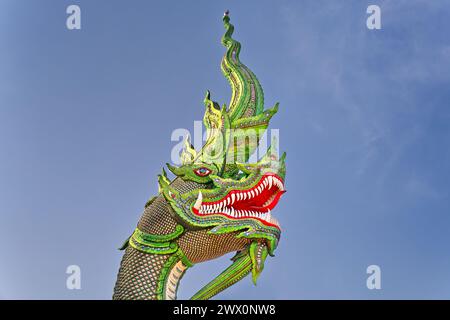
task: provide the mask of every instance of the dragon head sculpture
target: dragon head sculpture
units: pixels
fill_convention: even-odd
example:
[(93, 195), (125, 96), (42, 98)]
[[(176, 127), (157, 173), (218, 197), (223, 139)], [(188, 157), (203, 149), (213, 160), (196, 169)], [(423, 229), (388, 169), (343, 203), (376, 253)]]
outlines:
[[(209, 90), (204, 98), (205, 110), (203, 121), (206, 128), (206, 140), (200, 151), (195, 150), (187, 137), (182, 153), (180, 166), (166, 165), (176, 177), (169, 180), (165, 170), (158, 176), (159, 194), (148, 202), (138, 227), (123, 247), (130, 251), (124, 257), (115, 290), (114, 298), (142, 298), (171, 299), (175, 298), (179, 280), (186, 269), (197, 263), (215, 258), (236, 250), (233, 264), (197, 293), (192, 299), (208, 299), (250, 273), (255, 283), (264, 266), (267, 255), (273, 255), (279, 241), (281, 230), (278, 222), (271, 212), (285, 191), (285, 154), (278, 156), (277, 141), (273, 140), (265, 155), (256, 162), (249, 163), (250, 157), (257, 149), (271, 118), (278, 111), (278, 104), (264, 111), (264, 98), (263, 91), (256, 77), (239, 59), (241, 44), (231, 37), (234, 29), (227, 11), (223, 19), (226, 30), (221, 42), (227, 49), (221, 64), (221, 69), (231, 85), (232, 97), (228, 107), (212, 100)], [(140, 269), (136, 267), (136, 259), (148, 259), (153, 266), (158, 265), (157, 258), (164, 257), (160, 267), (155, 267), (154, 272), (157, 276), (157, 282), (148, 284), (149, 291), (133, 282), (133, 277), (139, 277)]]

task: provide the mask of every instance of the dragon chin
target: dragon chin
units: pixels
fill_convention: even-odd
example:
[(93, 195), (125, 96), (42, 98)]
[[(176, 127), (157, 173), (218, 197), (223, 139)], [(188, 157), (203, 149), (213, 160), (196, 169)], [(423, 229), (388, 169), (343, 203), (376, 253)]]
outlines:
[(198, 198), (190, 210), (196, 215), (202, 217), (212, 215), (221, 215), (233, 220), (248, 219), (255, 219), (267, 226), (275, 227), (280, 229), (280, 225), (277, 219), (271, 215), (271, 211), (277, 204), (282, 195), (286, 192), (282, 178), (276, 174), (272, 173), (265, 173), (255, 185), (248, 189), (242, 190), (230, 190), (222, 199), (214, 201), (203, 201), (203, 195), (199, 191)]

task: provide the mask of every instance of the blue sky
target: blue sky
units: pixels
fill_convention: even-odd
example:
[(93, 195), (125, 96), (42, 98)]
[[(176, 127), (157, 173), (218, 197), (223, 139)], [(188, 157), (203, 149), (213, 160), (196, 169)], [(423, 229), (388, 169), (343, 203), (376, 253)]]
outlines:
[[(203, 95), (208, 88), (218, 102), (228, 103), (230, 90), (218, 67), (224, 50), (220, 43), (223, 10), (230, 9), (236, 37), (243, 45), (241, 59), (258, 75), (264, 89), (267, 108), (280, 101), (280, 109), (270, 126), (280, 129), (281, 149), (288, 152), (286, 185), (288, 192), (274, 211), (284, 230), (275, 258), (269, 258), (256, 288), (247, 278), (217, 297), (225, 299), (311, 299), (450, 298), (449, 214), (450, 210), (450, 106), (450, 41), (447, 33), (450, 10), (447, 1), (316, 1), (146, 1), (142, 0), (52, 1), (1, 0), (0, 13), (0, 240), (3, 245), (0, 261), (0, 298), (57, 299), (110, 299), (121, 256), (116, 249), (136, 226), (145, 201), (157, 192), (156, 176), (170, 159), (172, 130), (179, 128), (193, 129), (194, 121), (203, 118)], [(178, 297), (187, 298), (229, 264), (227, 257), (195, 266), (183, 279)], [(77, 3), (82, 9), (82, 30), (66, 30), (66, 6)], [(66, 290), (66, 266), (78, 264), (82, 271), (82, 290)], [(366, 29), (367, 5), (378, 4), (382, 11), (382, 30)], [(366, 289), (366, 268), (373, 263), (381, 267), (382, 290)]]

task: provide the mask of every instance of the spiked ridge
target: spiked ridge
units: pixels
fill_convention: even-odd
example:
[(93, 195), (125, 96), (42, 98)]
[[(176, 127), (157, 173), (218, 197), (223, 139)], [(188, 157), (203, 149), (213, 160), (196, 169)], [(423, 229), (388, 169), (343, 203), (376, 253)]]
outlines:
[(276, 218), (271, 215), (271, 210), (275, 207), (281, 196), (285, 191), (283, 180), (277, 175), (272, 173), (268, 173), (263, 175), (257, 184), (251, 188), (246, 190), (232, 190), (226, 196), (220, 200), (211, 202), (203, 202), (203, 194), (199, 192), (197, 200), (194, 204), (192, 210), (196, 215), (203, 216), (217, 214), (225, 215), (229, 219), (237, 219), (252, 218), (261, 221), (263, 224), (280, 228), (279, 224)]

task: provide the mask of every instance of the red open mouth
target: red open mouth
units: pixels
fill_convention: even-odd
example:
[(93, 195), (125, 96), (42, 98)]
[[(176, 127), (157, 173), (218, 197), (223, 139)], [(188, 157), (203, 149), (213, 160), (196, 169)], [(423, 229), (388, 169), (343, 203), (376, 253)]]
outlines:
[(259, 220), (265, 225), (279, 227), (278, 221), (272, 216), (270, 212), (277, 204), (281, 196), (285, 192), (283, 180), (278, 175), (271, 173), (266, 173), (254, 187), (246, 190), (231, 190), (223, 199), (212, 202), (203, 202), (201, 192), (199, 192), (199, 196), (192, 209), (194, 213), (200, 216), (205, 216), (215, 214), (220, 214), (232, 219), (238, 219), (251, 218)]

